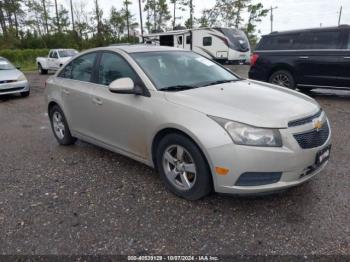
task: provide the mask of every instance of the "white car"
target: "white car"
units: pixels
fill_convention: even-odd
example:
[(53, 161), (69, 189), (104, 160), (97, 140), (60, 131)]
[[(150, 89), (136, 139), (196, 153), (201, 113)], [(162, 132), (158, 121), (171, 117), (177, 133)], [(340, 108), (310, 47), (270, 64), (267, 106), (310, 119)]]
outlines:
[(73, 49), (53, 49), (49, 51), (48, 57), (40, 57), (36, 58), (36, 63), (40, 74), (47, 74), (49, 70), (53, 71), (57, 71), (62, 65), (68, 61), (73, 57), (79, 53), (77, 50)]
[(330, 157), (331, 133), (329, 122), (325, 113), (316, 101), (305, 95), (279, 86), (242, 79), (223, 67), (204, 57), (190, 51), (165, 47), (145, 46), (141, 45), (100, 48), (87, 51), (76, 57), (47, 81), (47, 99), (49, 115), (53, 132), (58, 142), (64, 145), (73, 144), (78, 138), (130, 157), (157, 169), (169, 189), (177, 195), (192, 200), (201, 198), (212, 190), (223, 193), (242, 194), (252, 194), (276, 191), (299, 185), (313, 177), (325, 167)]
[(30, 88), (27, 80), (25, 76), (20, 70), (10, 63), (7, 59), (0, 57), (0, 95), (16, 94), (20, 94), (23, 98), (29, 96), (30, 92)]

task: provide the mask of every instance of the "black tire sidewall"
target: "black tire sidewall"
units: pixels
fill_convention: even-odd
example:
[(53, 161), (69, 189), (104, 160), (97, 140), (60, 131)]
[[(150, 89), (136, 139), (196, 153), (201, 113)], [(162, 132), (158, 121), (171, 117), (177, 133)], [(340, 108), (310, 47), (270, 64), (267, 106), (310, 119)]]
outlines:
[[(50, 109), (49, 114), (50, 122), (53, 133), (55, 137), (59, 144), (64, 145), (68, 145), (75, 144), (73, 143), (77, 140), (73, 137), (72, 137), (70, 132), (69, 127), (64, 114), (60, 107), (56, 105)], [(54, 130), (53, 123), (53, 115), (55, 112), (59, 112), (61, 114), (63, 123), (65, 127), (65, 134), (63, 139), (60, 139), (56, 134)]]
[(287, 76), (289, 78), (290, 86), (285, 88), (294, 89), (292, 90), (296, 89), (296, 85), (294, 77), (291, 72), (290, 72), (286, 70), (280, 70), (276, 71), (271, 75), (269, 79), (269, 83), (272, 83), (272, 81), (275, 75), (279, 74), (283, 74)]
[[(159, 142), (158, 147), (156, 153), (156, 157), (157, 167), (163, 181), (167, 189), (176, 195), (180, 197), (184, 198), (188, 200), (197, 200), (209, 194), (212, 189), (212, 181), (210, 169), (205, 158), (203, 154), (197, 145), (185, 136), (178, 134), (171, 134), (166, 136)], [(163, 168), (163, 152), (171, 145), (179, 145), (183, 147), (190, 153), (192, 157), (197, 169), (197, 175), (195, 184), (190, 190), (186, 191), (182, 191), (173, 186), (171, 182), (167, 178)]]

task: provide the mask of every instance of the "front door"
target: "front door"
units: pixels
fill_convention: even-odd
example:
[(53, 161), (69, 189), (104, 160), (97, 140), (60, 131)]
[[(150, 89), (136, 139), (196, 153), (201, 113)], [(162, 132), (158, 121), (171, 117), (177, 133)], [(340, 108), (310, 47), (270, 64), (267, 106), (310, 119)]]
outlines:
[(100, 62), (98, 69), (98, 83), (93, 87), (92, 102), (94, 106), (90, 117), (93, 119), (92, 126), (93, 137), (97, 139), (104, 144), (145, 159), (147, 156), (147, 142), (145, 133), (149, 130), (148, 126), (152, 120), (152, 114), (149, 110), (150, 106), (150, 98), (142, 96), (137, 96), (133, 94), (119, 94), (110, 92), (108, 86), (111, 82), (117, 79), (127, 77), (132, 78), (135, 84), (141, 84), (141, 81), (137, 75), (125, 59), (116, 53), (106, 52), (101, 55)]

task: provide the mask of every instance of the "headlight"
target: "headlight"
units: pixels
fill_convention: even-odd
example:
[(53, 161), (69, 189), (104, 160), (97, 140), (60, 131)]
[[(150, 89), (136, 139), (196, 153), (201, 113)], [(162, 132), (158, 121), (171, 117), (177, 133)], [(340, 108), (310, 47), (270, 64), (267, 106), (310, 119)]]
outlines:
[(22, 74), (18, 77), (17, 81), (26, 81), (27, 80), (24, 74)]
[(228, 133), (232, 139), (235, 144), (251, 146), (272, 147), (282, 147), (282, 142), (281, 135), (278, 129), (260, 128), (228, 120), (216, 117), (208, 116), (222, 126)]

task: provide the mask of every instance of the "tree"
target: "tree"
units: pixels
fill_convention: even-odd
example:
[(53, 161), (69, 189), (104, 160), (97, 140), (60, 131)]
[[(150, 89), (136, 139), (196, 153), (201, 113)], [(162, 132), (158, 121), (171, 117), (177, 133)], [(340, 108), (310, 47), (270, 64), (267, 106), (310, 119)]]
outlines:
[(121, 11), (117, 11), (117, 9), (113, 6), (111, 10), (109, 21), (111, 32), (114, 35), (112, 36), (116, 36), (118, 41), (120, 40), (122, 34), (124, 33), (126, 26), (125, 20)]
[(262, 4), (258, 3), (259, 4), (250, 4), (248, 7), (249, 16), (246, 28), (245, 30), (248, 37), (252, 46), (255, 46), (257, 42), (256, 31), (256, 22), (261, 22), (261, 18), (266, 16), (268, 14), (269, 10), (264, 8)]
[(172, 0), (170, 1), (173, 5), (173, 30), (175, 29), (176, 25), (176, 20), (178, 17), (176, 16), (176, 12), (177, 10), (181, 11), (185, 11), (187, 6), (189, 5), (189, 0)]

